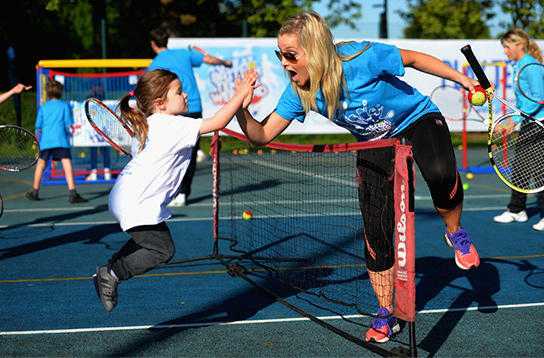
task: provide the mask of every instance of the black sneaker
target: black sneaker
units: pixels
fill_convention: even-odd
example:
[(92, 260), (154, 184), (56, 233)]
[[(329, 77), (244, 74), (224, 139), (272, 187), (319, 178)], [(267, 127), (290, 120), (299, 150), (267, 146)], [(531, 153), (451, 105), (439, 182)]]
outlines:
[(77, 203), (81, 203), (88, 202), (88, 200), (82, 197), (77, 193), (74, 194), (69, 196), (69, 202), (73, 204)]
[(113, 276), (109, 272), (107, 266), (102, 266), (98, 268), (97, 267), (97, 271), (93, 278), (94, 283), (97, 294), (101, 302), (105, 309), (109, 312), (113, 310), (117, 303), (117, 292), (118, 280)]
[(25, 197), (29, 200), (33, 201), (37, 201), (42, 200), (39, 197), (37, 192), (33, 190), (32, 190), (25, 193)]

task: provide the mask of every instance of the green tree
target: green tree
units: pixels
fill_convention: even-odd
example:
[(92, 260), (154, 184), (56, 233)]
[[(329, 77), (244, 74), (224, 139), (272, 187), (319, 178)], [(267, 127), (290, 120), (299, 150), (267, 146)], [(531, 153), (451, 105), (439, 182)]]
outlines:
[(485, 39), (490, 38), (490, 32), (486, 22), (495, 16), (492, 11), (493, 1), (481, 0), (409, 0), (407, 12), (400, 12), (400, 15), (406, 20), (408, 24), (404, 31), (405, 38), (446, 39)]
[[(182, 37), (241, 37), (244, 33), (253, 37), (274, 37), (282, 23), (287, 17), (304, 9), (310, 9), (318, 0), (195, 0), (189, 1), (165, 0), (18, 0), (6, 1), (0, 14), (0, 68), (5, 68), (5, 49), (9, 46), (16, 48), (18, 70), (21, 75), (19, 79), (31, 84), (34, 80), (34, 67), (40, 59), (95, 58), (102, 57), (100, 24), (105, 17), (106, 29), (107, 58), (150, 58), (153, 54), (149, 45), (149, 31), (165, 22), (176, 30), (176, 35)], [(361, 17), (361, 4), (355, 0), (327, 0), (328, 14), (326, 18), (332, 28), (341, 23), (354, 28), (356, 20)], [(0, 87), (6, 88), (8, 83), (4, 71), (0, 71)]]
[(500, 3), (503, 12), (511, 15), (511, 22), (502, 22), (501, 25), (505, 28), (517, 27), (524, 30), (533, 38), (538, 38), (536, 39), (544, 38), (544, 0), (502, 0)]

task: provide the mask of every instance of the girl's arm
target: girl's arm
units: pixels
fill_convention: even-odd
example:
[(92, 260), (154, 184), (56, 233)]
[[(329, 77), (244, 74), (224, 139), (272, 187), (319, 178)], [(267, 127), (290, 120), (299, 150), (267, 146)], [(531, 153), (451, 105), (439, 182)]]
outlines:
[(252, 95), (256, 80), (256, 74), (254, 70), (247, 72), (242, 80), (236, 79), (236, 92), (234, 96), (212, 117), (203, 121), (200, 128), (200, 134), (209, 133), (224, 128), (230, 121), (246, 101), (246, 98)]
[(428, 73), (439, 77), (453, 81), (461, 85), (469, 91), (474, 91), (474, 86), (478, 85), (478, 81), (470, 78), (452, 68), (436, 57), (423, 53), (415, 51), (400, 49), (401, 56), (404, 66), (413, 68), (422, 72)]
[(249, 140), (255, 145), (266, 145), (284, 131), (289, 126), (290, 122), (274, 112), (269, 115), (261, 122), (256, 121), (247, 109), (240, 109), (236, 114), (237, 119), (242, 130)]

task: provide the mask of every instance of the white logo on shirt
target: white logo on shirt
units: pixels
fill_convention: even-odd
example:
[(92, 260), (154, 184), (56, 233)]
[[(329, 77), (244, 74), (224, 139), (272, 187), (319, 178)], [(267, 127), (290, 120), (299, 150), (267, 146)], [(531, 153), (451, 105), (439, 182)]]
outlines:
[(339, 125), (347, 129), (361, 137), (368, 139), (378, 139), (384, 137), (393, 127), (391, 119), (393, 118), (395, 113), (392, 109), (386, 113), (383, 105), (377, 104), (369, 107), (367, 99), (362, 101), (362, 106), (353, 110), (347, 110), (344, 108), (339, 108), (336, 113), (333, 121)]

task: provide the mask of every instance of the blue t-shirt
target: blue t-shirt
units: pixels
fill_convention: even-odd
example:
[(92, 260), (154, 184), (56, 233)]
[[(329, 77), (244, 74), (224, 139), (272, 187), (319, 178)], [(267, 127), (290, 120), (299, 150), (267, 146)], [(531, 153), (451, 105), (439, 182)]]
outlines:
[(70, 148), (70, 140), (71, 134), (70, 127), (74, 121), (72, 111), (70, 106), (66, 101), (59, 99), (50, 99), (41, 106), (37, 114), (35, 128), (41, 132), (39, 140), (40, 150), (44, 150), (52, 148)]
[(182, 91), (186, 93), (188, 98), (188, 113), (195, 113), (202, 112), (201, 97), (197, 85), (196, 79), (193, 72), (193, 67), (198, 67), (203, 63), (204, 55), (200, 52), (184, 49), (167, 49), (157, 54), (157, 55), (146, 70), (165, 69), (175, 73), (181, 81), (182, 87)]
[[(544, 98), (544, 74), (540, 66), (530, 66), (526, 72), (525, 70), (519, 80), (519, 84), (532, 98), (539, 99)], [(540, 105), (526, 98), (520, 91), (517, 85), (513, 85), (516, 99), (516, 105), (521, 111), (538, 119), (544, 118), (544, 105)], [(514, 80), (521, 69), (526, 65), (530, 63), (538, 63), (537, 59), (526, 53), (514, 66), (513, 77)], [(521, 116), (518, 120), (522, 120)]]
[[(347, 93), (342, 94), (339, 107), (334, 115), (333, 122), (347, 129), (360, 141), (392, 137), (398, 134), (427, 113), (440, 111), (429, 98), (395, 76), (404, 76), (405, 71), (399, 49), (394, 46), (380, 43), (360, 42), (351, 42), (337, 45), (337, 52), (343, 56), (351, 55), (369, 46), (366, 51), (349, 61), (342, 61), (343, 73), (346, 81)], [(289, 85), (283, 93), (275, 110), (280, 116), (288, 120), (304, 121), (305, 115), (301, 101), (293, 87)], [(316, 104), (319, 113), (328, 118), (325, 99), (320, 90), (316, 97)]]

